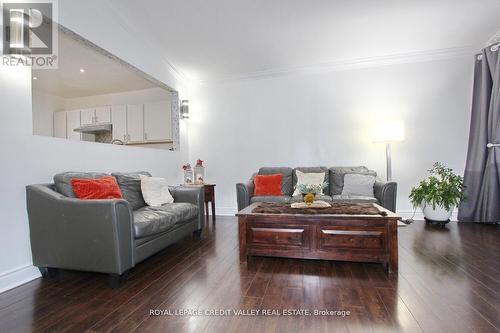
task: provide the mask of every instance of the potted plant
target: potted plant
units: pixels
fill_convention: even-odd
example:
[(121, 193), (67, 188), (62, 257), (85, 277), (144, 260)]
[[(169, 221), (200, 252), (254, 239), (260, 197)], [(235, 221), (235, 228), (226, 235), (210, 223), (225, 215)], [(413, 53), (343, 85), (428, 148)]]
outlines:
[(325, 183), (314, 185), (300, 184), (296, 186), (296, 189), (302, 194), (304, 201), (307, 205), (311, 205), (314, 201), (317, 193), (322, 193), (322, 190), (328, 186), (328, 182), (323, 182)]
[(454, 174), (452, 169), (445, 167), (442, 163), (436, 162), (429, 171), (430, 175), (428, 178), (421, 181), (418, 186), (412, 188), (409, 198), (414, 207), (421, 207), (424, 215), (427, 220), (444, 222), (449, 220), (453, 210), (461, 201), (465, 199), (464, 192), (463, 177)]

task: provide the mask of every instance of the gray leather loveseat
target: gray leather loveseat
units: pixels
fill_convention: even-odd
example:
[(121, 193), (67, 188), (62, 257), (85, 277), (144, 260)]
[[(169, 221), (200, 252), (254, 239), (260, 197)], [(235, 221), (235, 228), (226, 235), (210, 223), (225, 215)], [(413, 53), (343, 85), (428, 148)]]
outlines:
[(171, 187), (170, 191), (174, 199), (174, 203), (156, 207), (148, 207), (142, 197), (139, 174), (150, 175), (146, 172), (124, 173), (114, 173), (124, 199), (82, 200), (75, 198), (71, 185), (71, 178), (95, 178), (107, 175), (102, 173), (65, 172), (54, 176), (54, 184), (27, 185), (27, 203), (33, 264), (38, 267), (44, 276), (56, 274), (58, 269), (64, 269), (97, 272), (109, 274), (110, 287), (118, 287), (125, 278), (128, 271), (138, 263), (164, 248), (193, 233), (199, 236), (204, 224), (204, 200), (202, 188)]
[(254, 196), (254, 188), (253, 177), (248, 181), (244, 183), (240, 183), (236, 184), (238, 211), (246, 207), (255, 202), (284, 202), (286, 203), (303, 201), (302, 196), (292, 196), (297, 180), (295, 169), (307, 173), (316, 173), (325, 172), (325, 181), (329, 185), (324, 191), (324, 195), (318, 196), (318, 199), (331, 202), (337, 201), (352, 202), (371, 202), (376, 203), (394, 212), (396, 208), (397, 183), (393, 182), (385, 182), (377, 179), (373, 187), (374, 197), (346, 196), (342, 194), (345, 173), (355, 173), (370, 174), (376, 177), (376, 173), (363, 166), (357, 166), (353, 167), (298, 167), (294, 169), (287, 167), (264, 167), (260, 168), (257, 174), (261, 175), (276, 174), (282, 174), (282, 188), (283, 196)]

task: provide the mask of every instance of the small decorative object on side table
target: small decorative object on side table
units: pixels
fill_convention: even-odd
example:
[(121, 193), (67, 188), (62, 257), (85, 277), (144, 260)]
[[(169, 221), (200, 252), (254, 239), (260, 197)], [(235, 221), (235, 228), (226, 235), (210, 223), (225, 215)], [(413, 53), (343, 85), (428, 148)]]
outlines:
[(199, 159), (198, 159), (194, 169), (195, 179), (195, 184), (204, 184), (205, 176), (205, 168), (203, 165), (203, 160)]
[(194, 174), (190, 164), (188, 163), (184, 165), (183, 164), (182, 168), (184, 171), (184, 183), (185, 185), (189, 185), (193, 184), (194, 180)]

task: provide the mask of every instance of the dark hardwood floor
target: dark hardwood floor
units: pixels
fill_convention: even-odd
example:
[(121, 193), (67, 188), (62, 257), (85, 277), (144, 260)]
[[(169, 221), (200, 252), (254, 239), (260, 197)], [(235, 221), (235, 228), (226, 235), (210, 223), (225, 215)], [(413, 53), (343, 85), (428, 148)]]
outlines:
[[(407, 227), (399, 228), (399, 274), (388, 278), (381, 265), (322, 261), (269, 258), (252, 258), (248, 264), (240, 264), (238, 254), (237, 220), (233, 217), (218, 217), (215, 226), (211, 222), (199, 239), (187, 239), (161, 252), (135, 267), (130, 273), (128, 282), (118, 290), (108, 289), (104, 275), (63, 271), (58, 278), (36, 280), (0, 295), (0, 332), (51, 332), (55, 331), (128, 332), (357, 332), (499, 332), (500, 325), (500, 226), (450, 223), (446, 229), (429, 227), (418, 221)], [(172, 310), (277, 309), (327, 309), (350, 311), (349, 316), (150, 316), (150, 309)]]

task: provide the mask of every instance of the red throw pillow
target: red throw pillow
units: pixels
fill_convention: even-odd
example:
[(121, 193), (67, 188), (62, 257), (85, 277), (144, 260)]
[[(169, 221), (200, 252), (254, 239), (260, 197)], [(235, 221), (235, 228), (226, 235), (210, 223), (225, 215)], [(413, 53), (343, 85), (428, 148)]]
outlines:
[(93, 179), (81, 179), (75, 178), (71, 179), (71, 183), (72, 187), (74, 193), (77, 198), (86, 200), (93, 199), (121, 199), (122, 195), (116, 180), (113, 176), (104, 176), (99, 178)]
[(283, 195), (281, 188), (282, 180), (282, 174), (273, 174), (269, 175), (256, 175), (254, 178), (254, 186), (255, 184), (254, 193), (255, 196), (279, 196)]

